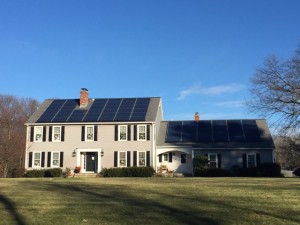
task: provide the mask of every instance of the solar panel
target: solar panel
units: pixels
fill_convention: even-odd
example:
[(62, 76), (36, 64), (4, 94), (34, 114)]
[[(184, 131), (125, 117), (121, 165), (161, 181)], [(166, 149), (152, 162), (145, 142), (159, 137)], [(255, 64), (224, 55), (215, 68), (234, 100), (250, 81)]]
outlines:
[(196, 142), (197, 136), (197, 122), (193, 121), (183, 121), (182, 128), (182, 142)]
[(166, 142), (181, 142), (182, 140), (181, 133), (182, 135), (182, 122), (180, 121), (172, 121), (168, 122), (168, 124), (166, 138)]
[(102, 122), (109, 121), (113, 121), (113, 119), (114, 119), (118, 109), (122, 100), (123, 99), (108, 99), (108, 101), (99, 119), (97, 120)]
[(214, 120), (213, 122), (212, 120), (213, 134), (213, 141), (217, 142), (218, 141), (228, 141), (228, 134), (226, 120)]
[(196, 123), (198, 123), (197, 130), (197, 138), (198, 142), (211, 142), (212, 140), (212, 123), (209, 119), (209, 121), (200, 121)]
[(39, 123), (47, 122), (51, 122), (54, 116), (55, 116), (62, 106), (66, 101), (67, 100), (53, 100), (51, 104), (50, 104), (46, 110), (37, 121)]
[(229, 140), (231, 141), (235, 141), (240, 142), (245, 141), (242, 125), (241, 120), (228, 120), (227, 123), (229, 136)]
[(73, 111), (78, 104), (78, 101), (77, 101), (73, 99), (71, 100), (67, 100), (59, 111), (56, 115), (52, 120), (52, 122), (67, 122), (67, 120), (70, 116)]
[(136, 101), (136, 98), (131, 98), (133, 99), (123, 99), (116, 115), (114, 119), (114, 121), (129, 121), (129, 119)]
[(260, 134), (257, 124), (255, 120), (242, 120), (243, 128), (246, 140), (249, 141), (261, 141)]
[(134, 106), (132, 113), (130, 117), (130, 121), (145, 121), (146, 116), (148, 109), (150, 101), (150, 98), (137, 98), (137, 99)]
[(87, 112), (87, 110), (77, 109), (76, 111), (75, 109), (68, 119), (67, 122), (81, 122)]
[(84, 122), (96, 122), (100, 116), (105, 106), (108, 101), (108, 99), (95, 99), (91, 106), (89, 110), (83, 119)]

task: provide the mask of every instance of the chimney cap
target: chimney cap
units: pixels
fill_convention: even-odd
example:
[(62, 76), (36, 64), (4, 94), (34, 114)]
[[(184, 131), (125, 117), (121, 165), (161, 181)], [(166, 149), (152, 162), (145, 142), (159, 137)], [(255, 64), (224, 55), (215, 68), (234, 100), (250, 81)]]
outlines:
[(86, 88), (81, 88), (81, 91), (88, 91), (88, 89)]

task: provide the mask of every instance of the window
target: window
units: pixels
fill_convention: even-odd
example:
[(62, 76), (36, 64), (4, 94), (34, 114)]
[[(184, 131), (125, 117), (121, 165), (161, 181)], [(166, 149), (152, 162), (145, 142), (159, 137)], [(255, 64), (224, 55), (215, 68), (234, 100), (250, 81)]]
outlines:
[(128, 152), (123, 151), (125, 152), (119, 152), (119, 156), (118, 159), (119, 157), (118, 167), (127, 167), (127, 155), (126, 153)]
[(168, 158), (168, 154), (163, 154), (163, 161), (168, 162), (169, 161)]
[(146, 166), (146, 152), (138, 152), (138, 166)]
[(126, 141), (127, 139), (127, 125), (120, 125), (119, 128), (119, 141)]
[(60, 165), (60, 152), (52, 152), (52, 158), (51, 156), (52, 160), (51, 163), (51, 167), (59, 167)]
[(254, 154), (247, 154), (247, 165), (248, 169), (250, 167), (256, 167), (256, 154), (252, 153)]
[(34, 136), (34, 141), (37, 142), (42, 142), (43, 138), (43, 127), (41, 126), (37, 126), (35, 127)]
[(85, 137), (85, 141), (94, 141), (94, 126), (86, 126), (86, 130), (85, 132), (86, 136)]
[(61, 140), (61, 127), (59, 126), (54, 126), (53, 129), (53, 135), (52, 133), (53, 137), (52, 138), (53, 142), (60, 142)]
[(41, 167), (41, 153), (39, 152), (34, 152), (33, 155), (33, 167)]
[(218, 168), (218, 161), (217, 154), (208, 154), (209, 167), (212, 168)]
[(146, 125), (138, 125), (138, 140), (141, 141), (146, 140)]
[(181, 163), (184, 164), (186, 163), (186, 154), (181, 154)]

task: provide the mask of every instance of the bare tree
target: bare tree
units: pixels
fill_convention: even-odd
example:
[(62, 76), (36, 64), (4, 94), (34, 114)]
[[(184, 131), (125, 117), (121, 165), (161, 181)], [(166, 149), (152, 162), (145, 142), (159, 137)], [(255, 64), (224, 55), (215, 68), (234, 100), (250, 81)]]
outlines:
[(299, 118), (300, 114), (300, 45), (293, 56), (285, 60), (280, 60), (274, 55), (267, 58), (261, 67), (257, 69), (252, 81), (252, 88), (250, 89), (251, 99), (248, 103), (248, 105), (253, 112), (260, 113), (263, 117), (272, 118), (276, 127), (285, 130), (285, 131), (298, 129), (300, 124)]
[(36, 109), (38, 105), (38, 101), (31, 99), (19, 99), (13, 96), (9, 95), (0, 95), (0, 176), (7, 177), (11, 173), (13, 169), (18, 168), (24, 168), (24, 158), (26, 139), (26, 129), (24, 124), (29, 117)]

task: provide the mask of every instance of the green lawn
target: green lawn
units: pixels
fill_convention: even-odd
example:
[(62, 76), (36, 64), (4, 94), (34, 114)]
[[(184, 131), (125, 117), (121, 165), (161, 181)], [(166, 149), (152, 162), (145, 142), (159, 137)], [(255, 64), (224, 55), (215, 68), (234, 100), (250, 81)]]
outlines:
[(270, 225), (283, 224), (300, 224), (300, 179), (292, 179), (282, 178), (278, 179), (228, 178), (85, 178), (29, 179), (21, 178), (19, 179), (0, 179), (0, 224), (37, 225), (70, 224), (74, 225), (81, 224), (126, 224), (130, 225), (137, 224), (143, 225), (150, 224), (204, 224), (221, 225), (266, 224)]

